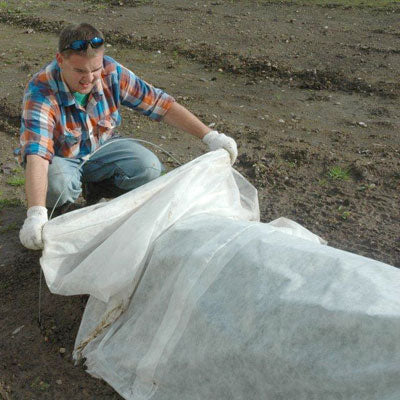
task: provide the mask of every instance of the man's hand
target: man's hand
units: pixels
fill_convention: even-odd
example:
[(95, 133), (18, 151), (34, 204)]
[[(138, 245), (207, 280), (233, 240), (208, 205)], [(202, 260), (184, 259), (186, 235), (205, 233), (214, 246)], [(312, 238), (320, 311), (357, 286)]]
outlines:
[(231, 161), (231, 165), (233, 165), (237, 157), (238, 153), (237, 149), (237, 145), (234, 139), (224, 134), (217, 131), (211, 131), (205, 135), (202, 140), (208, 146), (211, 151), (219, 149), (225, 149), (229, 153)]
[(33, 206), (28, 209), (27, 213), (27, 217), (24, 222), (19, 234), (20, 241), (26, 248), (34, 250), (38, 250), (43, 249), (44, 244), (42, 238), (42, 229), (44, 225), (48, 221), (47, 208), (40, 206)]

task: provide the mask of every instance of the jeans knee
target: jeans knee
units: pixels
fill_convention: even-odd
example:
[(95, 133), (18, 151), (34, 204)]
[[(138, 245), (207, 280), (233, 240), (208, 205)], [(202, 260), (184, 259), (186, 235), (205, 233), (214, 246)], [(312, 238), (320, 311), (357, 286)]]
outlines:
[(114, 179), (115, 185), (121, 189), (129, 191), (145, 184), (159, 177), (164, 170), (162, 165), (157, 158), (154, 164), (141, 165), (140, 168), (137, 164), (133, 174), (117, 174)]
[(137, 158), (134, 161), (131, 165), (133, 166), (132, 170), (127, 174), (132, 177), (136, 176), (142, 178), (146, 183), (159, 177), (164, 170), (164, 167), (156, 155), (146, 149), (145, 157)]
[(75, 181), (71, 176), (67, 175), (60, 174), (54, 175), (49, 174), (47, 195), (46, 202), (46, 207), (58, 207), (68, 202), (75, 202), (78, 198), (81, 192), (81, 182), (73, 182)]
[(149, 167), (145, 167), (143, 170), (143, 178), (148, 182), (149, 182), (157, 178), (161, 175), (162, 171), (161, 166), (153, 166)]

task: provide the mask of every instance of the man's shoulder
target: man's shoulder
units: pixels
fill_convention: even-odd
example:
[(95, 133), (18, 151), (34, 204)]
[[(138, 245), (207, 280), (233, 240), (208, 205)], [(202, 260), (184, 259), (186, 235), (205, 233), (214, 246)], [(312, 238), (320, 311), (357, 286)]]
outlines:
[(43, 97), (44, 98), (54, 95), (58, 90), (59, 70), (58, 66), (55, 60), (53, 60), (34, 75), (28, 83), (26, 90), (26, 95)]
[(103, 59), (103, 75), (107, 75), (115, 73), (117, 73), (117, 71), (120, 65), (116, 60), (109, 56), (104, 56)]
[(125, 67), (120, 63), (111, 57), (109, 56), (104, 56), (103, 61), (103, 76), (115, 74), (116, 76), (120, 76), (123, 73), (129, 72), (132, 73), (132, 71), (131, 71)]

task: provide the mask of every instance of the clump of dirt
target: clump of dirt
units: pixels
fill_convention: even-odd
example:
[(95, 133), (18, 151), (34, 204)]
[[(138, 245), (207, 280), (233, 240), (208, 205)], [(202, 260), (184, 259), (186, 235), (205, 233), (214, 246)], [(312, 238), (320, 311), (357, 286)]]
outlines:
[(46, 21), (40, 17), (36, 17), (28, 15), (18, 13), (14, 13), (0, 12), (0, 22), (5, 23), (22, 26), (26, 28), (30, 28), (37, 31), (46, 32), (52, 32), (59, 33), (67, 24), (67, 22), (62, 20), (60, 21)]
[(15, 133), (15, 128), (19, 128), (21, 116), (20, 110), (12, 105), (10, 105), (6, 98), (0, 98), (0, 129), (4, 131), (4, 132)]

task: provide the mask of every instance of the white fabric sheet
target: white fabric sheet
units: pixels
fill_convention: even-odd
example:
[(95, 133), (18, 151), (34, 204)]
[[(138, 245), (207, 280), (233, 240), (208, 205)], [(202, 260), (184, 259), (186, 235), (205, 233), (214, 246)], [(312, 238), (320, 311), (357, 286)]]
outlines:
[(134, 191), (109, 202), (78, 210), (49, 221), (44, 228), (45, 248), (40, 262), (51, 292), (67, 295), (90, 294), (76, 341), (75, 358), (85, 357), (89, 373), (105, 380), (126, 399), (181, 400), (203, 399), (334, 400), (399, 400), (400, 391), (400, 270), (382, 263), (323, 245), (323, 240), (293, 221), (281, 218), (269, 224), (260, 223), (256, 190), (239, 174), (230, 167), (228, 154), (221, 150), (207, 154)]

